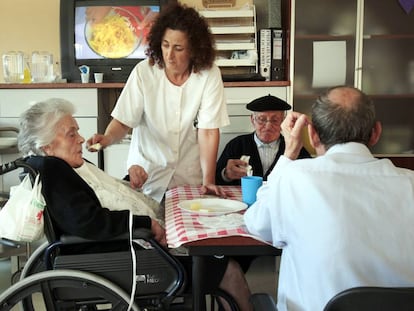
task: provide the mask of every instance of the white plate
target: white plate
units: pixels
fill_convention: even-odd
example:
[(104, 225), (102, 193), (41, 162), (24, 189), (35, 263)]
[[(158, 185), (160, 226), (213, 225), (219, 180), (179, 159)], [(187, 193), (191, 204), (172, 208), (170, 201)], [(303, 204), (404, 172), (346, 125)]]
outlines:
[(178, 207), (186, 211), (194, 214), (207, 216), (210, 215), (220, 215), (237, 212), (243, 210), (247, 208), (247, 204), (236, 200), (227, 199), (211, 198), (207, 198), (205, 199), (196, 199), (183, 201), (178, 203)]

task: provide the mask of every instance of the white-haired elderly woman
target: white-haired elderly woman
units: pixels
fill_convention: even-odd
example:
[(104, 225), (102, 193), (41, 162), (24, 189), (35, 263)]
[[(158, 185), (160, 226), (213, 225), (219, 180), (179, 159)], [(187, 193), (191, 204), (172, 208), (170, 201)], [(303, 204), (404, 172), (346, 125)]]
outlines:
[(57, 230), (57, 234), (68, 234), (96, 240), (104, 240), (128, 232), (129, 216), (129, 209), (133, 212), (133, 226), (151, 229), (157, 240), (166, 246), (165, 231), (157, 219), (161, 210), (158, 202), (132, 189), (121, 181), (110, 176), (92, 164), (84, 160), (82, 153), (82, 145), (85, 140), (79, 133), (79, 127), (73, 116), (75, 107), (68, 101), (61, 99), (50, 99), (33, 105), (20, 116), (20, 131), (18, 137), (18, 146), (23, 156), (28, 156), (27, 162), (40, 172), (42, 184), (42, 191), (48, 207), (48, 211)]

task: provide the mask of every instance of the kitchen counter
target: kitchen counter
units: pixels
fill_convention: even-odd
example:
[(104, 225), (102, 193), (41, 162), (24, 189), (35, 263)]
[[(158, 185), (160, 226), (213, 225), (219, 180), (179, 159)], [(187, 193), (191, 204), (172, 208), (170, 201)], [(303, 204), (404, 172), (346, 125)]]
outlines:
[[(81, 83), (77, 82), (77, 83), (16, 83), (0, 83), (0, 89), (45, 89), (68, 88), (96, 88), (100, 89), (123, 88), (126, 83), (120, 82), (88, 83)], [(224, 82), (224, 87), (285, 87), (290, 85), (290, 81), (246, 81), (242, 82)]]

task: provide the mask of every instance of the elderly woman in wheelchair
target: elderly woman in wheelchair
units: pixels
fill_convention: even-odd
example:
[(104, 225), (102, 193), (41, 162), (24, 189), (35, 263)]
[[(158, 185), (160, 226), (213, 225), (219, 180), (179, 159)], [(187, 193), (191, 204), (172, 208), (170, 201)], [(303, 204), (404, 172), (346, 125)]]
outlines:
[[(191, 309), (186, 288), (186, 270), (178, 259), (171, 255), (166, 248), (166, 241), (162, 211), (158, 202), (131, 188), (121, 181), (113, 178), (85, 160), (82, 155), (82, 146), (84, 139), (78, 132), (78, 125), (73, 116), (74, 108), (70, 102), (60, 99), (51, 99), (32, 105), (20, 118), (19, 149), (24, 156), (24, 167), (28, 165), (41, 177), (43, 194), (46, 200), (45, 229), (48, 242), (43, 248), (34, 253), (25, 268), (21, 281), (0, 297), (4, 300), (0, 309), (8, 310), (20, 300), (26, 310), (35, 310), (32, 297), (36, 293), (41, 292), (46, 310), (141, 310), (182, 310)], [(222, 295), (232, 303), (219, 304), (221, 309), (242, 310), (230, 295)], [(229, 287), (241, 286), (226, 281)], [(230, 279), (234, 279), (236, 269), (232, 268), (232, 274)]]
[(105, 240), (124, 233), (128, 231), (129, 210), (133, 212), (133, 228), (146, 228), (151, 230), (156, 240), (166, 246), (165, 231), (160, 224), (160, 208), (158, 203), (145, 195), (132, 189), (106, 174), (92, 164), (84, 160), (82, 153), (82, 145), (85, 140), (79, 133), (78, 124), (73, 117), (74, 109), (72, 104), (66, 101), (58, 99), (52, 99), (34, 105), (23, 114), (20, 120), (20, 131), (18, 137), (18, 147), (23, 155), (28, 155), (26, 162), (40, 173), (43, 189), (43, 194), (49, 207), (48, 211), (59, 235), (63, 233), (96, 240)]

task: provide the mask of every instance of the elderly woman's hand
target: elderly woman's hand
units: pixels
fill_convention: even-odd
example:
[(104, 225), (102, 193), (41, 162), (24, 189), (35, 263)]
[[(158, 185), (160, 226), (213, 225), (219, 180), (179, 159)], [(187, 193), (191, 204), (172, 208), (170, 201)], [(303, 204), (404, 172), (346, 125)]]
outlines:
[(302, 133), (302, 129), (310, 123), (306, 115), (296, 112), (292, 112), (288, 114), (284, 120), (281, 125), (283, 136), (284, 136), (286, 145), (284, 155), (289, 158), (293, 160), (297, 159), (301, 149), (303, 146)]
[(167, 246), (166, 235), (165, 230), (156, 220), (152, 219), (151, 222), (151, 230), (154, 235), (155, 240), (159, 242), (161, 245), (166, 246)]

